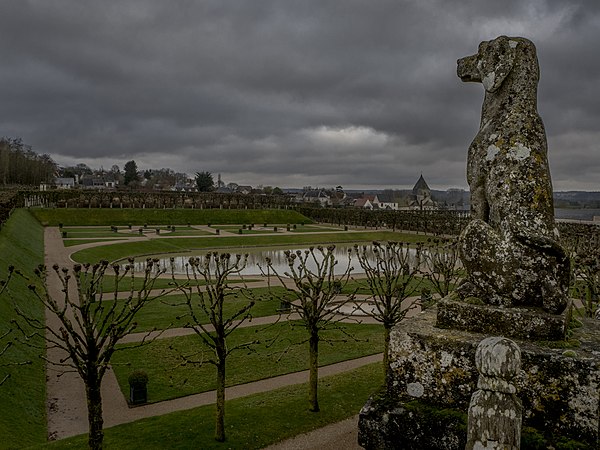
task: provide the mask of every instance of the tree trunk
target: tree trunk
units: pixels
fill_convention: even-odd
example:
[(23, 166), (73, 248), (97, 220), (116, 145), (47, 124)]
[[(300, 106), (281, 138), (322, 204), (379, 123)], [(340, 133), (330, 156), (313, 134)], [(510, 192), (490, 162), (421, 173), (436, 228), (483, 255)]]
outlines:
[(103, 424), (102, 409), (101, 386), (101, 381), (95, 373), (94, 375), (89, 377), (86, 384), (86, 390), (88, 413), (88, 419), (89, 427), (88, 440), (89, 448), (96, 450), (102, 449), (103, 441)]
[(216, 411), (215, 440), (221, 442), (225, 441), (225, 428), (224, 424), (225, 406), (225, 382), (226, 378), (225, 354), (224, 350), (219, 353), (217, 364), (217, 368)]
[(384, 325), (384, 336), (383, 359), (384, 381), (387, 387), (388, 385), (388, 381), (391, 380), (391, 371), (389, 355), (390, 335), (391, 331), (391, 327)]
[(320, 411), (317, 392), (318, 388), (318, 347), (319, 339), (318, 330), (311, 330), (311, 333), (309, 343), (309, 395), (310, 411), (314, 412), (318, 412)]

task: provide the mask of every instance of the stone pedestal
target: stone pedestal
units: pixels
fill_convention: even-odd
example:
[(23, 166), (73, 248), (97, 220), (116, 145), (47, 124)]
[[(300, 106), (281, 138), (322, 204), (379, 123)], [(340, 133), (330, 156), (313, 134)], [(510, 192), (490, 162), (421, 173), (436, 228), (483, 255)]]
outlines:
[(460, 300), (457, 296), (450, 295), (439, 302), (438, 307), (436, 326), (440, 328), (454, 329), (492, 335), (499, 335), (510, 338), (533, 340), (565, 340), (570, 322), (572, 307), (570, 301), (563, 313), (558, 315), (545, 312), (540, 308), (530, 307), (517, 307), (505, 308), (479, 303)]
[[(475, 365), (475, 349), (486, 334), (453, 329), (443, 329), (436, 326), (438, 308), (433, 308), (403, 322), (392, 331), (390, 357), (393, 374), (388, 383), (388, 391), (375, 396), (362, 408), (359, 425), (359, 443), (367, 449), (397, 448), (434, 449), (464, 448), (466, 441), (466, 414), (472, 393), (476, 390), (478, 374)], [(513, 337), (522, 350), (522, 369), (514, 381), (523, 405), (523, 442), (532, 439), (550, 444), (562, 439), (578, 441), (589, 448), (598, 448), (600, 415), (600, 322), (583, 320), (583, 325), (573, 330), (569, 340), (523, 340)]]

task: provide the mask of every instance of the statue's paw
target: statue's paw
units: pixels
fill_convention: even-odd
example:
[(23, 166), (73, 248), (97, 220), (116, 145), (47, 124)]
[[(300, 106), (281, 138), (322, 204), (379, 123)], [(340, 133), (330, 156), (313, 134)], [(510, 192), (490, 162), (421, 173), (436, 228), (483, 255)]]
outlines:
[(554, 283), (547, 281), (542, 288), (542, 308), (547, 312), (553, 314), (561, 314), (565, 309), (568, 303), (568, 295)]
[(467, 280), (463, 280), (456, 288), (455, 291), (461, 299), (465, 299), (471, 297), (478, 297), (478, 290), (476, 286), (472, 282)]

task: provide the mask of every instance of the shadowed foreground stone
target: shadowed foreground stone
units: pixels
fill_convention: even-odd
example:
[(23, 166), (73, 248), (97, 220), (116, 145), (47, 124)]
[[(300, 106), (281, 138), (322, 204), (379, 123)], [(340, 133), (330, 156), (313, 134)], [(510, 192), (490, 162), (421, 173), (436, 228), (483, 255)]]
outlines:
[(482, 449), (497, 450), (520, 450), (522, 413), (522, 404), (515, 394), (516, 389), (512, 382), (519, 372), (521, 367), (521, 353), (517, 344), (509, 339), (498, 337), (490, 337), (481, 341), (477, 348), (475, 356), (475, 363), (480, 375), (477, 386), (478, 390), (473, 393), (469, 407), (468, 416), (468, 428), (466, 450)]
[[(457, 330), (446, 330), (435, 327), (437, 311), (434, 307), (404, 322), (393, 330), (390, 343), (393, 374), (389, 381), (389, 392), (374, 396), (361, 410), (359, 425), (359, 444), (368, 449), (437, 449), (463, 449), (466, 443), (466, 414), (471, 397), (477, 386), (478, 372), (475, 366), (475, 349), (485, 335)], [(591, 448), (598, 448), (600, 365), (600, 331), (595, 321), (583, 320), (583, 326), (574, 330), (572, 338), (580, 341), (580, 346), (568, 349), (547, 347), (553, 342), (515, 340), (521, 349), (522, 369), (514, 381), (523, 405), (523, 439), (527, 437), (525, 426), (539, 431), (549, 443), (561, 438), (579, 441)], [(560, 345), (563, 341), (553, 343)]]

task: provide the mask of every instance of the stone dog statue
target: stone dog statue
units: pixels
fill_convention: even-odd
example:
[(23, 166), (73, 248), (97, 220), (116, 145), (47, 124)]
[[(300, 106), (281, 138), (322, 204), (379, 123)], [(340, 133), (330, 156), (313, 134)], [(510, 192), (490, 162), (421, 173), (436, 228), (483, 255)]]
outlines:
[(488, 304), (503, 306), (540, 306), (549, 313), (559, 314), (567, 306), (570, 271), (569, 260), (558, 241), (559, 235), (554, 220), (553, 195), (547, 156), (547, 146), (544, 126), (537, 110), (537, 88), (539, 72), (535, 46), (525, 38), (501, 36), (493, 40), (481, 42), (477, 54), (458, 60), (457, 75), (465, 82), (482, 82), (485, 92), (479, 131), (468, 149), (467, 178), (471, 192), (471, 220), (460, 237), (461, 258), (468, 276), (458, 289), (460, 297), (476, 296)]

